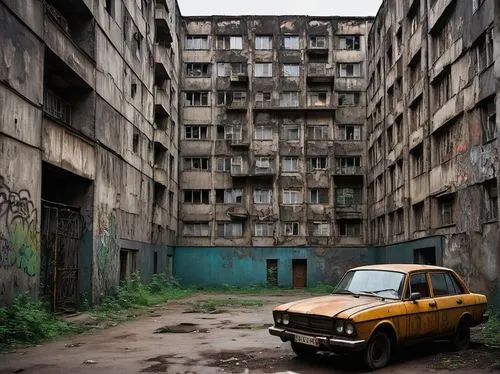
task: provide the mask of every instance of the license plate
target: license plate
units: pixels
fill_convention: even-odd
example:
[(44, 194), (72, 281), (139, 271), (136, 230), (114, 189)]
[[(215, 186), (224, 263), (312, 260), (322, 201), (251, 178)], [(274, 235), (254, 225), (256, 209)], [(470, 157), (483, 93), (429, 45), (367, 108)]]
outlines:
[(297, 343), (318, 347), (319, 345), (317, 339), (313, 337), (303, 335), (299, 335), (295, 334), (294, 337), (294, 341)]

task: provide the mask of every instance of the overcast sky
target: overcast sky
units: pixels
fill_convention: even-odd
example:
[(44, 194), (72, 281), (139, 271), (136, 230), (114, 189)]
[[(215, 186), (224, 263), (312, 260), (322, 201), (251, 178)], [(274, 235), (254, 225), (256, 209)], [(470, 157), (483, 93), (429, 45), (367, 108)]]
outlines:
[(339, 15), (340, 16), (374, 16), (383, 0), (178, 0), (179, 5), (182, 15), (186, 16), (205, 15), (300, 15), (323, 16)]

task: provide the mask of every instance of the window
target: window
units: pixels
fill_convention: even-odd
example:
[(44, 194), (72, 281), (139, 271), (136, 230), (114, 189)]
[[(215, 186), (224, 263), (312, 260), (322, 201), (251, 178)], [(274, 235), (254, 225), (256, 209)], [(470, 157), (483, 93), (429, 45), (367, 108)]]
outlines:
[(241, 174), (243, 170), (242, 169), (242, 157), (240, 156), (236, 156), (231, 158), (231, 173), (237, 174)]
[(43, 110), (48, 114), (56, 119), (61, 121), (67, 124), (71, 124), (71, 105), (58, 96), (53, 92), (49, 90), (44, 90), (44, 103)]
[(269, 170), (271, 167), (271, 158), (264, 156), (257, 156), (255, 160), (255, 164), (257, 169), (265, 170)]
[(342, 157), (336, 157), (336, 164), (337, 170), (342, 169), (342, 170), (346, 170), (358, 167), (362, 166), (361, 165), (361, 157), (359, 156), (346, 156)]
[(422, 147), (421, 145), (417, 147), (410, 151), (412, 163), (412, 177), (415, 177), (421, 175), (424, 171), (423, 145)]
[(216, 171), (219, 172), (227, 172), (231, 171), (231, 158), (228, 158), (220, 157), (216, 159)]
[(187, 63), (186, 66), (186, 76), (189, 77), (203, 77), (210, 76), (211, 72), (211, 64), (207, 63)]
[(328, 126), (326, 125), (312, 125), (314, 126), (309, 126), (307, 127), (308, 133), (308, 140), (324, 140), (328, 139)]
[(394, 145), (394, 130), (393, 126), (389, 126), (387, 129), (386, 133), (387, 135), (387, 141), (388, 151), (390, 151)]
[(360, 36), (358, 35), (353, 35), (349, 36), (343, 36), (339, 38), (339, 49), (344, 50), (360, 50)]
[(280, 93), (280, 106), (283, 107), (298, 107), (299, 105), (299, 92), (291, 91), (293, 92), (286, 92)]
[(133, 152), (137, 154), (139, 150), (139, 146), (140, 134), (134, 130), (134, 132), (132, 142), (133, 148), (132, 146)]
[(300, 49), (299, 44), (299, 37), (297, 36), (290, 36), (288, 35), (283, 37), (283, 43), (284, 49), (291, 49), (293, 50)]
[(258, 50), (270, 50), (274, 47), (272, 47), (273, 43), (273, 37), (271, 36), (256, 36), (255, 39), (255, 49)]
[(438, 165), (446, 162), (450, 160), (453, 156), (454, 142), (454, 133), (458, 133), (456, 126), (451, 124), (441, 129), (435, 136), (435, 142), (436, 146), (435, 151), (437, 154), (436, 160)]
[(429, 286), (427, 280), (426, 274), (424, 273), (420, 273), (422, 274), (417, 274), (411, 275), (410, 280), (410, 295), (417, 292), (420, 293), (420, 294), (422, 298), (426, 298), (430, 297)]
[(395, 127), (397, 143), (398, 143), (402, 142), (403, 138), (403, 132), (402, 121), (402, 117), (397, 117), (399, 118), (395, 119)]
[(498, 219), (498, 197), (497, 178), (491, 180), (484, 183), (485, 196), (486, 220), (489, 221)]
[(256, 106), (263, 106), (268, 104), (271, 103), (271, 92), (267, 92), (259, 91), (257, 93), (256, 91), (255, 98)]
[(199, 171), (204, 170), (206, 171), (209, 170), (209, 159), (206, 157), (186, 157), (188, 158), (184, 158), (184, 170), (195, 170)]
[(310, 226), (310, 235), (316, 237), (325, 237), (330, 235), (330, 226), (328, 222), (324, 222), (323, 221), (319, 222), (313, 222)]
[(340, 236), (349, 237), (360, 237), (361, 235), (361, 221), (359, 220), (351, 220), (346, 219), (342, 220), (339, 220), (337, 226), (338, 224), (338, 232)]
[(338, 92), (338, 104), (339, 106), (358, 105), (359, 103), (360, 93), (358, 92)]
[(339, 77), (361, 77), (361, 63), (339, 63), (338, 65)]
[(241, 222), (219, 222), (217, 225), (217, 236), (220, 237), (242, 237), (243, 235), (243, 223)]
[(282, 157), (282, 171), (287, 172), (295, 172), (299, 170), (299, 164), (298, 166), (299, 161), (298, 157), (290, 156), (286, 157)]
[(487, 142), (492, 140), (496, 138), (496, 108), (495, 99), (494, 98), (486, 100), (483, 105), (482, 103), (480, 110), (481, 110), (481, 124), (482, 128), (483, 142)]
[(436, 111), (444, 105), (451, 98), (452, 94), (452, 88), (451, 73), (452, 72), (448, 71), (440, 77), (434, 85), (433, 84), (434, 90), (434, 100), (435, 104), (434, 109)]
[(310, 171), (311, 170), (323, 170), (327, 168), (327, 157), (325, 156), (319, 156), (317, 157), (311, 157), (309, 160)]
[(283, 204), (300, 204), (301, 202), (300, 195), (300, 191), (296, 190), (284, 190), (283, 193)]
[(255, 63), (255, 77), (272, 77), (272, 63), (270, 62), (268, 63)]
[(272, 140), (273, 138), (273, 129), (271, 126), (267, 125), (257, 125), (255, 126), (254, 135), (254, 139), (259, 140)]
[(461, 293), (460, 288), (453, 277), (448, 273), (441, 273), (431, 272), (430, 275), (433, 291), (434, 297), (447, 296), (456, 295)]
[(328, 189), (324, 188), (319, 188), (321, 189), (309, 189), (309, 203), (314, 204), (328, 204)]
[(105, 0), (104, 6), (106, 11), (110, 16), (114, 16), (114, 0)]
[(359, 125), (339, 125), (337, 128), (337, 140), (350, 141), (360, 141), (361, 139), (361, 126)]
[(326, 36), (322, 35), (320, 36), (312, 36), (311, 35), (309, 44), (310, 48), (315, 49), (323, 49), (327, 48), (327, 45), (328, 41)]
[(283, 64), (283, 72), (282, 72), (284, 77), (299, 77), (300, 75), (300, 65), (298, 64)]
[(219, 36), (218, 35), (217, 40), (216, 48), (220, 50), (241, 50), (243, 47), (243, 41), (241, 36)]
[(199, 204), (209, 204), (209, 198), (210, 190), (184, 190), (184, 203)]
[(445, 197), (444, 198), (440, 198), (438, 199), (439, 217), (439, 225), (441, 226), (450, 225), (454, 223), (453, 210), (454, 197)]
[(398, 209), (395, 213), (395, 220), (394, 224), (392, 228), (394, 234), (398, 235), (403, 233), (404, 231), (404, 213), (403, 209)]
[(410, 87), (412, 87), (420, 80), (422, 72), (421, 69), (421, 55), (419, 51), (416, 56), (411, 62), (409, 68), (410, 72)]
[(282, 129), (282, 139), (292, 141), (301, 139), (300, 138), (300, 126), (296, 125), (284, 125)]
[(274, 223), (270, 222), (257, 222), (255, 223), (254, 224), (254, 236), (259, 237), (271, 237), (273, 236), (274, 228)]
[(419, 203), (412, 206), (414, 222), (415, 230), (416, 231), (420, 231), (425, 229), (425, 224), (424, 207), (424, 203)]
[(408, 17), (409, 25), (409, 34), (412, 35), (417, 31), (419, 25), (420, 5), (420, 0), (419, 1), (414, 3), (417, 4), (413, 6), (413, 9), (411, 9)]
[[(221, 135), (220, 133), (218, 136), (219, 138), (222, 134), (222, 139), (229, 140), (239, 140), (239, 141), (243, 140), (243, 130), (241, 125), (228, 125), (223, 127), (222, 126), (223, 131)], [(219, 134), (219, 129), (218, 132)]]
[(433, 47), (433, 56), (435, 61), (451, 46), (452, 42), (452, 28), (451, 19), (447, 19), (441, 28), (433, 33), (432, 37)]
[(185, 106), (207, 106), (209, 105), (208, 98), (208, 92), (186, 92), (185, 95)]
[(183, 234), (184, 236), (195, 237), (206, 237), (210, 236), (209, 227), (209, 223), (207, 222), (190, 222), (188, 223), (184, 223), (183, 230)]
[(240, 204), (242, 201), (242, 196), (243, 192), (242, 189), (236, 188), (232, 189), (216, 189), (216, 203), (219, 204)]
[(185, 39), (185, 49), (198, 50), (202, 50), (209, 49), (208, 40), (208, 36), (192, 35), (187, 35)]
[(421, 97), (409, 108), (410, 130), (415, 131), (421, 127), (421, 126), (424, 122), (424, 111), (422, 101)]
[(270, 189), (254, 189), (253, 194), (254, 205), (255, 204), (271, 204), (272, 200), (272, 190)]
[(208, 126), (206, 125), (188, 125), (186, 126), (185, 127), (185, 139), (194, 140), (204, 140), (209, 138), (208, 133)]
[(217, 94), (217, 105), (244, 105), (246, 101), (246, 92), (242, 91), (219, 91)]
[(299, 222), (287, 222), (283, 223), (283, 235), (286, 236), (298, 236), (300, 231), (299, 230)]
[(327, 92), (310, 92), (308, 95), (308, 105), (311, 106), (326, 106), (327, 104)]
[(246, 68), (247, 68), (246, 64), (244, 64), (240, 62), (233, 63), (225, 62), (221, 62), (217, 63), (217, 76), (220, 77), (227, 77), (241, 75), (246, 75)]
[(349, 187), (347, 186), (345, 187), (340, 186), (335, 189), (335, 204), (338, 206), (345, 206), (358, 205), (362, 203), (362, 187)]

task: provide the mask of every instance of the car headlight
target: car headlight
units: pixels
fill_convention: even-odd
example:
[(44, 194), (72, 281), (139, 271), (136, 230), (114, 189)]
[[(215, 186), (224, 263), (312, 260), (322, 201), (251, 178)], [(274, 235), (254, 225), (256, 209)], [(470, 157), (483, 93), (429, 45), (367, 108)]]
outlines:
[(338, 334), (342, 334), (344, 331), (344, 325), (342, 321), (338, 320), (336, 323), (336, 327), (335, 329)]
[(289, 315), (285, 313), (284, 315), (283, 313), (282, 320), (282, 321), (284, 325), (288, 325), (290, 321), (289, 316)]
[(275, 313), (274, 315), (274, 319), (277, 324), (281, 324), (282, 320), (282, 316), (281, 313)]
[(345, 334), (350, 336), (354, 335), (355, 331), (354, 325), (351, 323), (346, 323), (344, 328)]

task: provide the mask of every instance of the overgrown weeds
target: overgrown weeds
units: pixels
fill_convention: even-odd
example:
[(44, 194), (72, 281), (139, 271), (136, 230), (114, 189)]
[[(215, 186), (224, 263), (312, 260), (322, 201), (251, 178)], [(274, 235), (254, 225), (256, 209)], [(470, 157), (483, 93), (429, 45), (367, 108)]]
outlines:
[(223, 307), (235, 308), (241, 307), (246, 308), (257, 306), (263, 306), (265, 301), (258, 299), (233, 299), (216, 299), (200, 300), (192, 304), (193, 306), (189, 312), (196, 313), (212, 313), (216, 312), (221, 311)]
[(489, 320), (480, 331), (477, 336), (476, 340), (489, 346), (497, 348), (500, 348), (500, 315), (496, 311), (490, 310), (490, 316)]

